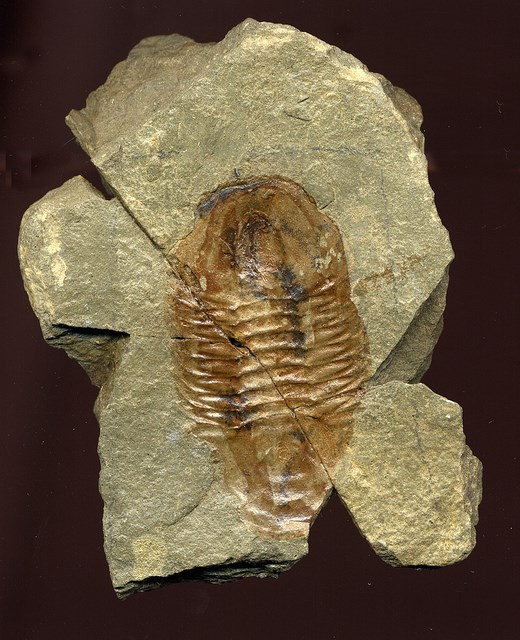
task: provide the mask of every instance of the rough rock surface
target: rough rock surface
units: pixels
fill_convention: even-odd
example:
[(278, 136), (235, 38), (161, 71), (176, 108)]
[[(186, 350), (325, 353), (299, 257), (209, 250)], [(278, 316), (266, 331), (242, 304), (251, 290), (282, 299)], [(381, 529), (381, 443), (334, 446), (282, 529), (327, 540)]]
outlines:
[[(199, 44), (178, 35), (149, 38), (140, 43), (88, 99), (86, 108), (70, 113), (67, 121), (115, 197), (109, 201), (79, 176), (51, 192), (27, 211), (21, 229), (19, 251), (25, 285), (47, 341), (77, 360), (101, 389), (96, 408), (100, 424), (101, 491), (104, 501), (105, 548), (115, 589), (122, 596), (172, 580), (202, 579), (220, 581), (250, 575), (276, 575), (306, 554), (308, 526), (332, 489), (336, 488), (369, 544), (389, 563), (405, 565), (443, 565), (465, 558), (474, 544), (474, 527), (480, 494), (480, 464), (464, 445), (459, 407), (415, 383), (427, 369), (441, 328), (451, 251), (448, 236), (438, 218), (427, 179), (419, 108), (413, 99), (349, 55), (291, 27), (247, 20), (216, 44)], [(339, 231), (343, 248), (338, 254), (348, 267), (347, 288), (363, 326), (367, 367), (350, 392), (348, 435), (330, 456), (311, 410), (304, 411), (285, 394), (281, 378), (248, 345), (227, 334), (208, 311), (212, 300), (202, 294), (207, 278), (199, 273), (196, 287), (179, 265), (182, 243), (194, 229), (197, 206), (215, 190), (257, 176), (277, 176), (304, 189), (316, 206), (315, 221), (322, 215)], [(179, 299), (179, 286), (187, 287), (189, 304), (202, 305), (205, 318), (232, 346), (260, 364), (299, 425), (290, 432), (319, 456), (316, 474), (324, 476), (312, 507), (298, 525), (264, 532), (243, 514), (249, 472), (238, 464), (242, 480), (230, 482), (230, 458), (216, 443), (198, 436), (179, 383), (179, 343), (187, 337), (173, 330), (172, 300)], [(290, 275), (284, 290), (294, 303), (291, 313), (302, 320), (306, 342), (314, 338), (304, 277)], [(258, 464), (265, 466), (269, 448), (264, 442)], [(284, 225), (282, 246), (291, 235), (290, 225)], [(329, 432), (338, 432), (336, 417), (330, 419)], [(330, 260), (316, 262), (317, 272)], [(288, 476), (300, 473), (294, 465)], [(322, 247), (330, 251), (324, 234)]]
[(332, 474), (335, 487), (360, 530), (377, 553), (392, 565), (442, 566), (462, 559), (468, 555), (475, 545), (475, 525), (477, 521), (477, 508), (480, 501), (481, 465), (466, 446), (462, 426), (462, 411), (457, 404), (435, 394), (422, 384), (407, 385), (401, 382), (392, 382), (373, 388), (365, 394), (356, 412), (354, 432), (348, 448)]

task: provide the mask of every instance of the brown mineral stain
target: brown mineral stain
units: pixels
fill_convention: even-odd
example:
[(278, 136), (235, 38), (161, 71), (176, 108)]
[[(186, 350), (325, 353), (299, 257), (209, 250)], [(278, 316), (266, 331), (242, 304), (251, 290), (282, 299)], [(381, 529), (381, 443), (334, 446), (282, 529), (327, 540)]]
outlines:
[(223, 186), (200, 203), (194, 229), (176, 248), (174, 261), (179, 277), (172, 306), (175, 359), (179, 369), (179, 383), (187, 408), (196, 421), (195, 434), (215, 446), (224, 465), (226, 481), (242, 500), (244, 518), (265, 536), (284, 537), (304, 535), (332, 486), (326, 469), (334, 464), (350, 438), (353, 412), (367, 374), (367, 352), (365, 331), (351, 298), (344, 248), (339, 231), (330, 218), (318, 210), (315, 201), (297, 184), (281, 177), (260, 177)]
[(409, 256), (398, 264), (394, 265), (392, 269), (388, 267), (381, 271), (374, 273), (359, 280), (354, 289), (354, 293), (359, 296), (365, 296), (372, 289), (379, 287), (388, 286), (388, 283), (396, 279), (396, 277), (402, 277), (412, 270), (417, 264), (421, 262), (424, 258), (420, 256)]

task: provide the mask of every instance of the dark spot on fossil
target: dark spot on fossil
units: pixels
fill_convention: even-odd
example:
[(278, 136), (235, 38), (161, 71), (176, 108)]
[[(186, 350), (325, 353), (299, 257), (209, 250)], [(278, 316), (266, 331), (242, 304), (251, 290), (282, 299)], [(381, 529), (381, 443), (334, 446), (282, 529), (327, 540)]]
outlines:
[(245, 347), (243, 343), (242, 343), (238, 340), (232, 337), (229, 337), (229, 340), (232, 345), (236, 347), (244, 349)]
[(225, 396), (221, 396), (220, 399), (226, 403), (234, 407), (239, 407), (242, 405), (243, 401), (242, 397), (238, 394), (234, 394), (236, 395)]
[(305, 437), (301, 430), (294, 430), (292, 433), (293, 436), (301, 443), (305, 442)]
[(291, 341), (293, 346), (295, 350), (295, 354), (297, 358), (305, 358), (305, 352), (306, 334), (302, 331), (296, 329), (291, 332)]
[(300, 302), (308, 299), (308, 294), (303, 285), (299, 283), (293, 270), (285, 265), (278, 270), (277, 274), (282, 284), (283, 289), (287, 292), (288, 296), (295, 302)]
[(226, 412), (223, 412), (223, 415), (226, 425), (234, 429), (239, 429), (250, 428), (252, 425), (247, 419), (246, 415), (239, 409), (232, 409)]

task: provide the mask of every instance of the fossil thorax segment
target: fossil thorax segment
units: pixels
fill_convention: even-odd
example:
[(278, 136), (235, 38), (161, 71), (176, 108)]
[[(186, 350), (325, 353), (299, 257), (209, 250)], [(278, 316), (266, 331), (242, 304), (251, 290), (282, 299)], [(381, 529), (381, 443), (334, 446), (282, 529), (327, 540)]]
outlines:
[[(196, 422), (198, 434), (215, 442), (225, 442), (246, 481), (243, 494), (252, 511), (276, 512), (282, 507), (288, 521), (295, 518), (307, 524), (314, 515), (329, 487), (326, 469), (350, 436), (352, 410), (366, 374), (366, 342), (362, 323), (351, 300), (346, 259), (340, 233), (331, 219), (318, 209), (313, 199), (297, 184), (286, 179), (261, 177), (223, 187), (201, 202), (193, 232), (179, 243), (174, 259), (181, 279), (173, 306), (175, 335), (186, 340), (175, 341), (183, 395)], [(259, 509), (259, 495), (271, 494), (269, 500)], [(263, 464), (265, 479), (259, 477)]]

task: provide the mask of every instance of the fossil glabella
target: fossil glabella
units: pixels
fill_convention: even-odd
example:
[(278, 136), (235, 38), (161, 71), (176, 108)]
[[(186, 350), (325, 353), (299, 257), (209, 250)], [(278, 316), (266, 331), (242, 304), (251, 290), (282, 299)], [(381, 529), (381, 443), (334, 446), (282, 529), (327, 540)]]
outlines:
[(180, 35), (146, 38), (115, 68), (104, 85), (91, 94), (84, 109), (70, 112), (67, 122), (101, 174), (110, 196), (105, 197), (81, 177), (73, 178), (28, 208), (20, 228), (19, 255), (25, 286), (46, 340), (80, 362), (100, 391), (95, 409), (100, 425), (100, 489), (104, 502), (105, 550), (115, 590), (119, 596), (181, 580), (224, 581), (249, 576), (273, 576), (289, 568), (306, 553), (309, 527), (332, 490), (337, 491), (363, 536), (383, 560), (398, 566), (442, 566), (465, 558), (474, 546), (482, 467), (465, 444), (460, 407), (419, 384), (441, 330), (451, 246), (436, 212), (427, 178), (418, 103), (350, 55), (292, 27), (248, 20), (234, 28), (221, 42), (202, 45)]

